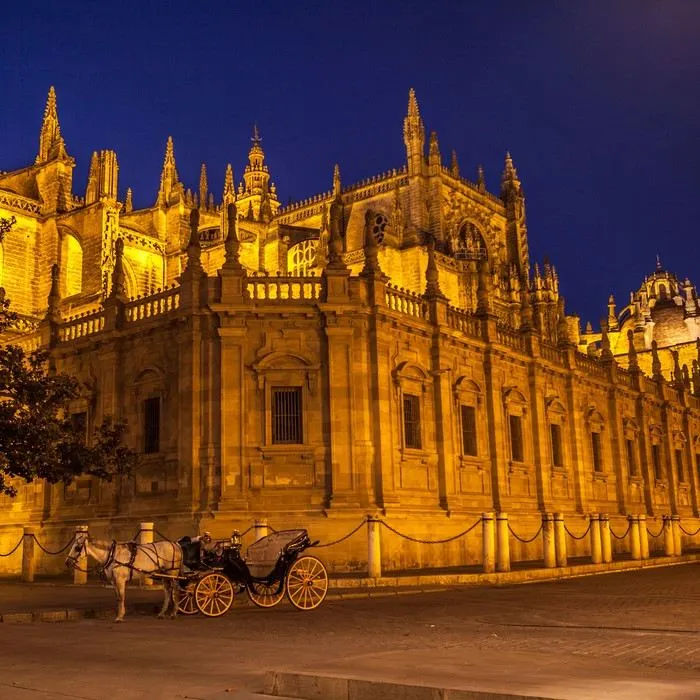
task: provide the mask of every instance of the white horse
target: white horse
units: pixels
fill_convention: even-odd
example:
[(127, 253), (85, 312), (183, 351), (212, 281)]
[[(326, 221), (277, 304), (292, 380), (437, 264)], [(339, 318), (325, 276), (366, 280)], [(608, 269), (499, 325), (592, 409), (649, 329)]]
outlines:
[[(182, 567), (182, 549), (177, 543), (166, 541), (142, 544), (132, 542), (122, 543), (93, 540), (86, 532), (76, 534), (73, 544), (66, 559), (66, 566), (76, 568), (79, 559), (84, 555), (91, 557), (98, 563), (98, 570), (113, 586), (117, 599), (117, 616), (114, 622), (122, 622), (125, 614), (125, 590), (134, 573), (152, 574), (159, 573), (171, 576), (180, 576)], [(164, 601), (158, 617), (164, 618), (172, 602), (171, 618), (176, 618), (179, 598), (179, 584), (175, 578), (163, 578), (164, 592)]]

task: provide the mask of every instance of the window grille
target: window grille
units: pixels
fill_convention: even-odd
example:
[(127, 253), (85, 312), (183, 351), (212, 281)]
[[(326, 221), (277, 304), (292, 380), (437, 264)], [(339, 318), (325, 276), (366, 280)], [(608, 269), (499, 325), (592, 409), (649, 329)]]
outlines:
[(591, 433), (591, 439), (593, 463), (594, 472), (603, 472), (601, 442), (600, 433), (595, 431)]
[(564, 466), (563, 459), (562, 440), (561, 425), (554, 423), (550, 425), (552, 449), (552, 462), (553, 466), (558, 467)]
[(511, 459), (515, 462), (524, 462), (523, 440), (522, 425), (522, 420), (521, 416), (511, 415), (509, 417), (510, 438), (511, 448)]
[(404, 394), (403, 399), (404, 435), (404, 443), (406, 448), (415, 449), (421, 449), (420, 416), (420, 410), (419, 397), (414, 395)]
[(634, 441), (631, 439), (627, 439), (626, 442), (627, 456), (629, 472), (629, 476), (636, 476), (638, 473), (637, 463), (635, 449)]
[(652, 444), (652, 452), (654, 472), (655, 480), (660, 481), (663, 477), (662, 473), (660, 445), (658, 444)]
[(675, 452), (677, 471), (678, 482), (685, 482), (685, 475), (683, 459), (682, 450), (676, 448)]
[(307, 239), (289, 248), (288, 253), (288, 268), (292, 276), (308, 276), (316, 263), (316, 256), (318, 245), (318, 241), (314, 239)]
[(302, 387), (279, 387), (272, 389), (272, 410), (271, 414), (272, 434), (272, 444), (302, 444)]
[(144, 410), (144, 453), (149, 454), (160, 452), (160, 397), (152, 397), (144, 400), (143, 406)]
[(461, 405), (462, 430), (463, 452), (464, 456), (478, 456), (477, 446), (476, 421), (476, 411), (475, 407), (467, 405)]

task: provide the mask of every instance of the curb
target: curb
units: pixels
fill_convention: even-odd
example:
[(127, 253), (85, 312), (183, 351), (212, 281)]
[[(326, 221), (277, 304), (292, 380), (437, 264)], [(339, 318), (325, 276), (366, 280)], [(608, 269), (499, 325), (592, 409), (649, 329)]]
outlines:
[(305, 673), (271, 671), (266, 674), (264, 692), (274, 697), (290, 697), (302, 700), (368, 700), (372, 698), (381, 698), (385, 700), (559, 700), (559, 698), (474, 690), (404, 684), (382, 681), (374, 681), (336, 676)]

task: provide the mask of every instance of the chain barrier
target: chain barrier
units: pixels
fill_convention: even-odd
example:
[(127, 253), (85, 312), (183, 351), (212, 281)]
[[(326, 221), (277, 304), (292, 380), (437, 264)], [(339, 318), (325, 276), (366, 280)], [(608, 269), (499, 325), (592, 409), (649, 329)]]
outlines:
[(50, 550), (44, 547), (37, 538), (36, 535), (32, 535), (35, 542), (42, 551), (47, 554), (53, 556), (58, 555), (64, 552), (73, 542), (75, 538), (74, 535), (61, 549), (54, 551)]
[(609, 527), (609, 530), (613, 537), (614, 537), (619, 540), (621, 540), (625, 538), (629, 532), (631, 527), (631, 523), (628, 523), (628, 527), (622, 535), (617, 535), (614, 531), (612, 527)]
[(334, 541), (328, 543), (312, 545), (313, 548), (322, 548), (332, 546), (340, 543), (347, 539), (353, 535), (361, 529), (368, 521), (367, 519), (364, 519), (352, 530), (348, 533), (342, 537)]
[(9, 552), (5, 553), (0, 553), (0, 557), (8, 557), (12, 555), (19, 548), (23, 541), (24, 536), (20, 536), (20, 538), (16, 545)]
[(587, 536), (590, 531), (591, 527), (591, 521), (589, 520), (588, 526), (582, 535), (578, 536), (572, 533), (564, 523), (564, 528), (567, 534), (575, 540), (583, 540)]
[(395, 534), (407, 540), (422, 544), (442, 544), (450, 542), (460, 538), (467, 534), (472, 530), (480, 523), (483, 522), (481, 516), (475, 523), (465, 530), (452, 537), (439, 540), (424, 540), (406, 535), (400, 532), (381, 519), (370, 520), (374, 522), (378, 522)]
[(544, 528), (542, 523), (537, 531), (532, 537), (528, 538), (523, 538), (518, 535), (513, 529), (508, 522), (508, 529), (511, 534), (515, 537), (515, 539), (525, 544), (533, 542), (540, 534)]
[(662, 522), (661, 528), (658, 533), (654, 534), (648, 527), (646, 528), (647, 532), (650, 537), (655, 538), (660, 537), (664, 530), (664, 525)]
[(700, 527), (694, 532), (692, 533), (685, 530), (682, 525), (680, 521), (679, 522), (679, 527), (682, 532), (686, 535), (692, 537), (693, 537), (699, 533), (700, 533)]

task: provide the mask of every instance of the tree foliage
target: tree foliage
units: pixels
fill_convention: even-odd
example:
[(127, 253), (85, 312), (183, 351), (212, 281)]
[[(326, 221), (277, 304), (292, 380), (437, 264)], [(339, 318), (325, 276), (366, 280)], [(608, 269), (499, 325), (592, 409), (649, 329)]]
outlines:
[[(45, 479), (51, 483), (70, 483), (77, 475), (88, 474), (110, 481), (115, 475), (128, 474), (136, 463), (136, 454), (122, 443), (127, 425), (107, 417), (89, 439), (86, 434), (86, 425), (73, 420), (69, 413), (70, 402), (80, 396), (80, 382), (68, 375), (50, 371), (48, 352), (40, 350), (28, 354), (17, 345), (0, 346), (0, 494), (17, 495), (12, 482), (18, 477), (28, 482), (38, 479)], [(0, 288), (0, 334), (13, 325), (17, 317), (10, 309), (4, 291)]]

